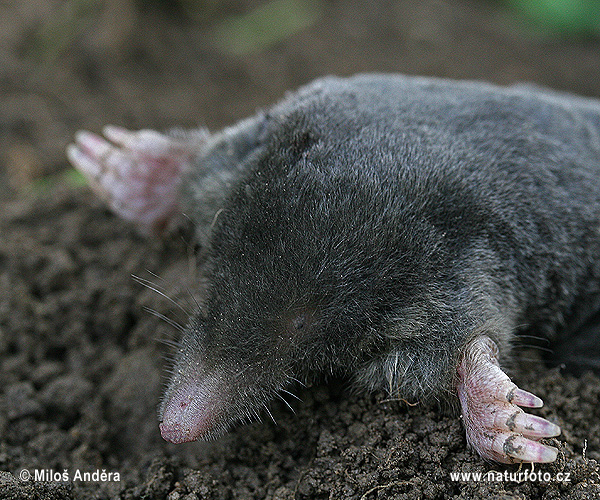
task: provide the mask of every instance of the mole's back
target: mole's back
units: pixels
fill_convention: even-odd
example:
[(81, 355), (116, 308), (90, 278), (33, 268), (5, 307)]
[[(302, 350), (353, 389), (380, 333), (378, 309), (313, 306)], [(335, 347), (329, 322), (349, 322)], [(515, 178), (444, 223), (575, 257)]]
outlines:
[[(535, 324), (550, 333), (570, 315), (583, 314), (596, 307), (600, 278), (600, 267), (596, 262), (600, 247), (600, 102), (525, 86), (502, 88), (486, 84), (390, 75), (360, 75), (349, 79), (325, 78), (304, 87), (264, 113), (244, 122), (240, 132), (227, 136), (227, 151), (237, 151), (237, 168), (240, 176), (233, 186), (270, 183), (269, 197), (278, 199), (277, 231), (285, 234), (321, 231), (312, 238), (324, 242), (337, 237), (347, 221), (364, 220), (362, 233), (354, 228), (345, 241), (356, 241), (356, 248), (346, 249), (359, 255), (380, 254), (387, 248), (413, 246), (414, 255), (434, 255), (433, 246), (442, 245), (447, 261), (434, 265), (453, 267), (447, 274), (466, 276), (487, 273), (505, 295), (499, 302), (517, 304), (509, 316), (522, 323)], [(310, 191), (322, 201), (312, 212), (296, 194)], [(267, 204), (243, 220), (266, 221)], [(303, 261), (305, 247), (289, 260)], [(583, 313), (574, 304), (586, 302)]]

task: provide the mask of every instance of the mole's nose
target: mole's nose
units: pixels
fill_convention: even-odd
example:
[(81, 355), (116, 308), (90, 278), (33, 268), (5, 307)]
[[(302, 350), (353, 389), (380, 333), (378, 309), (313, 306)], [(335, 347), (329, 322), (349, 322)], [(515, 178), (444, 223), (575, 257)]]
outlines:
[(162, 437), (167, 441), (176, 444), (193, 441), (206, 437), (214, 427), (217, 413), (217, 409), (211, 398), (206, 384), (202, 384), (191, 382), (182, 382), (172, 390), (168, 392), (162, 408), (162, 419), (159, 426)]

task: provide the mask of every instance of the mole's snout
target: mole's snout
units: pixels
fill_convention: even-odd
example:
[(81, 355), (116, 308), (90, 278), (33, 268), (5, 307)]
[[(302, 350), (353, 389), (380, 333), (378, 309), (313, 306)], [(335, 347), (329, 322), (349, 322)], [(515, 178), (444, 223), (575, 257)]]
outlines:
[(209, 437), (218, 425), (219, 405), (215, 403), (214, 392), (211, 388), (210, 380), (203, 383), (193, 382), (182, 382), (166, 395), (161, 408), (162, 418), (159, 426), (162, 437), (167, 441), (176, 444), (193, 441)]

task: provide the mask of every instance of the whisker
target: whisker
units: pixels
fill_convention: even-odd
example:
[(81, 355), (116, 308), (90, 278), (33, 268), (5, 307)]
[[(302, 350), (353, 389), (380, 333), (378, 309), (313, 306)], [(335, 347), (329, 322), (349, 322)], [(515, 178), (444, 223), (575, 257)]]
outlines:
[[(185, 291), (187, 292), (198, 308), (200, 307), (199, 303), (193, 294), (188, 286), (185, 286)], [(160, 276), (148, 269), (144, 270), (154, 277), (162, 282), (166, 281)], [(145, 281), (149, 282), (147, 283), (154, 284), (148, 280)]]
[(274, 423), (277, 425), (277, 423), (272, 414), (267, 406), (265, 406), (264, 409), (268, 414)]
[(179, 342), (167, 339), (157, 339), (157, 342), (161, 342), (160, 343), (168, 346), (175, 349), (179, 349), (181, 347), (181, 343)]
[(189, 295), (195, 304), (197, 309), (200, 310), (201, 308), (199, 301), (196, 298), (192, 292), (189, 287), (186, 286), (186, 291)]
[(519, 356), (519, 361), (523, 362), (527, 362), (536, 363), (540, 360), (535, 358), (523, 356)]
[[(167, 366), (174, 367), (176, 362), (175, 356), (166, 354), (161, 357)], [(175, 373), (174, 368), (166, 368), (163, 372), (169, 375), (174, 375)]]
[(159, 289), (157, 285), (148, 280), (132, 274), (132, 278), (139, 284), (146, 287), (151, 290), (155, 292), (165, 298), (170, 302), (181, 310), (186, 316), (190, 316), (190, 313), (180, 304), (172, 298), (167, 295), (166, 293)]
[(301, 386), (306, 388), (307, 387), (305, 383), (304, 383), (298, 379), (294, 377), (290, 376), (288, 376), (288, 379), (293, 381), (301, 385)]
[(157, 279), (158, 279), (163, 282), (166, 281), (162, 277), (148, 269), (145, 269), (145, 273), (146, 272), (151, 275)]
[(285, 393), (302, 402), (301, 398), (300, 398), (294, 394), (289, 391), (285, 389), (280, 389), (280, 391), (285, 392)]
[(287, 400), (280, 395), (282, 394), (276, 393), (276, 396), (285, 403), (288, 408), (295, 414), (295, 410), (292, 407)]
[(555, 350), (551, 348), (547, 347), (544, 347), (533, 344), (519, 344), (518, 346), (519, 350), (522, 348), (529, 349), (533, 349), (537, 351), (541, 351), (551, 353), (555, 352)]
[(143, 310), (166, 322), (166, 323), (183, 333), (186, 329), (176, 321), (169, 318), (163, 314), (147, 306), (143, 306)]
[(543, 341), (545, 343), (550, 343), (550, 340), (544, 337), (534, 335), (524, 334), (517, 334), (516, 333), (515, 338), (519, 339), (523, 338), (527, 338), (535, 340)]

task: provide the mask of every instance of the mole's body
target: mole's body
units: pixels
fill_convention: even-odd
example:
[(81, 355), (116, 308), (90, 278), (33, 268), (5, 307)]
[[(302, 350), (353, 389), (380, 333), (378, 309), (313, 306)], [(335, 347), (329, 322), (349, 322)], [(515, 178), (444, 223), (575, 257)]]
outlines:
[[(215, 436), (237, 421), (252, 416), (294, 378), (315, 371), (345, 372), (370, 389), (382, 388), (403, 399), (460, 399), (469, 442), (485, 457), (501, 461), (553, 461), (557, 451), (536, 441), (559, 434), (559, 427), (518, 408), (542, 406), (538, 397), (517, 388), (500, 369), (498, 360), (508, 353), (510, 340), (525, 326), (558, 341), (571, 338), (600, 307), (600, 102), (526, 87), (500, 88), (482, 84), (397, 76), (364, 75), (348, 79), (329, 78), (314, 82), (267, 111), (213, 136), (205, 132), (170, 137), (147, 131), (133, 133), (111, 127), (105, 133), (120, 149), (89, 133), (81, 133), (69, 152), (72, 162), (89, 175), (96, 187), (121, 214), (142, 224), (158, 226), (180, 209), (196, 222), (198, 237), (210, 245), (208, 300), (189, 324), (160, 412), (162, 435), (173, 443)], [(592, 368), (598, 358), (572, 351), (570, 359)], [(590, 341), (599, 330), (588, 327), (586, 350), (600, 342)]]

